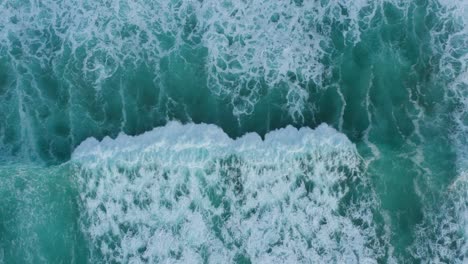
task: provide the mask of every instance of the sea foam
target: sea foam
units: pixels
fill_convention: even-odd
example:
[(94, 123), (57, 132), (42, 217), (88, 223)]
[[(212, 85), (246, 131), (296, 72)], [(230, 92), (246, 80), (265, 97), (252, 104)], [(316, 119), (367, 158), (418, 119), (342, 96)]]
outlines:
[[(82, 225), (98, 255), (108, 261), (135, 263), (147, 262), (180, 263), (246, 263), (250, 261), (254, 263), (307, 263), (311, 261), (342, 263), (376, 263), (383, 255), (384, 250), (374, 228), (371, 210), (376, 204), (363, 178), (362, 161), (352, 143), (343, 135), (326, 125), (321, 125), (314, 130), (307, 128), (296, 129), (290, 126), (267, 134), (264, 140), (253, 132), (235, 140), (230, 138), (218, 127), (211, 125), (170, 123), (165, 126), (157, 128), (142, 135), (133, 137), (121, 134), (115, 139), (106, 138), (100, 142), (92, 138), (85, 141), (74, 151), (72, 159), (74, 174), (78, 180), (82, 212)], [(359, 194), (358, 190), (366, 190), (365, 196)]]

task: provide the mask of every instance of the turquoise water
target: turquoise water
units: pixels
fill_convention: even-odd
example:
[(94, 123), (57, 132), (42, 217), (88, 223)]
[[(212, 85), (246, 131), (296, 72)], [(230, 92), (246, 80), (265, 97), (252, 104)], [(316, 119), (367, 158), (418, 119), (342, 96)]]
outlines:
[(321, 0), (317, 1), (187, 0), (96, 0), (0, 0), (0, 263), (396, 263), (466, 263), (468, 255), (468, 4), (464, 0), (370, 1)]

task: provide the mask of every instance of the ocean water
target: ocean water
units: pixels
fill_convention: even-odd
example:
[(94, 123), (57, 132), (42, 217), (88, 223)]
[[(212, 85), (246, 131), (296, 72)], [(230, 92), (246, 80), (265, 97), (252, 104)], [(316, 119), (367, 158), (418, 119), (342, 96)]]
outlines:
[(468, 2), (464, 0), (196, 0), (0, 0), (0, 263), (456, 263), (468, 262)]

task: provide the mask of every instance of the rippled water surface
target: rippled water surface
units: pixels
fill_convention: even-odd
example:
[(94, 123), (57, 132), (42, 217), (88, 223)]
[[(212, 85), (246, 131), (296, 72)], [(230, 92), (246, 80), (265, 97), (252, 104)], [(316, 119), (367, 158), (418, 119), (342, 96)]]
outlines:
[(468, 4), (462, 0), (358, 0), (354, 1), (338, 0), (158, 0), (0, 0), (0, 263), (465, 263), (468, 259)]

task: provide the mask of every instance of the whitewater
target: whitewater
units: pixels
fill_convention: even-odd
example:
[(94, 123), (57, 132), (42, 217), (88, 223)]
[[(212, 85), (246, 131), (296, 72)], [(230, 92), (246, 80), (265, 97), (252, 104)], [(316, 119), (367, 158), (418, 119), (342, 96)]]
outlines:
[(468, 262), (468, 2), (463, 0), (280, 0), (276, 1), (258, 0), (0, 0), (0, 263), (454, 263)]

